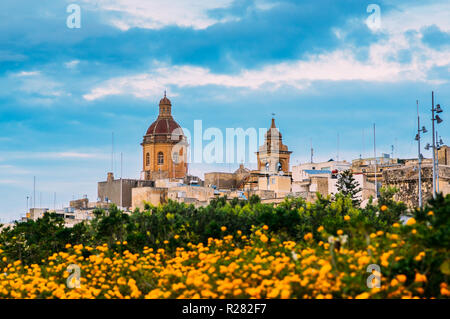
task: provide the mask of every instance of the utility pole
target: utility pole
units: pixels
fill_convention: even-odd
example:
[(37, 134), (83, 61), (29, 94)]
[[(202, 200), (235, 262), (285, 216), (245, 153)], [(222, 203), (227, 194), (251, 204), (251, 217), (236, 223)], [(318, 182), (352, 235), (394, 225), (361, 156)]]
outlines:
[(436, 141), (437, 145), (436, 154), (437, 158), (436, 156), (436, 192), (439, 193), (439, 161), (438, 150), (440, 149), (440, 145), (438, 137), (438, 133), (436, 129)]
[(121, 166), (120, 183), (120, 206), (122, 209), (123, 205), (123, 183), (122, 179), (123, 167), (123, 161), (122, 152), (120, 153), (121, 159)]
[(437, 133), (435, 130), (435, 123), (434, 123), (436, 120), (436, 124), (440, 124), (443, 120), (434, 112), (439, 113), (444, 112), (441, 108), (440, 104), (437, 104), (435, 109), (434, 104), (434, 92), (432, 91), (432, 132), (433, 136), (432, 137), (432, 149), (433, 171), (433, 198), (436, 198), (436, 194), (439, 190), (438, 181), (438, 160), (436, 160), (436, 158), (438, 146), (440, 147), (440, 141), (437, 141)]
[(374, 150), (374, 160), (375, 166), (374, 164), (375, 171), (374, 169), (375, 185), (375, 198), (378, 198), (378, 193), (377, 176), (377, 166), (376, 149), (376, 131), (375, 124), (374, 122), (373, 126)]
[(418, 188), (419, 196), (418, 201), (419, 199), (419, 206), (421, 209), (422, 205), (422, 194), (421, 169), (422, 157), (420, 143), (420, 137), (421, 139), (420, 133), (426, 133), (427, 131), (425, 127), (423, 126), (421, 130), (420, 126), (420, 122), (419, 107), (418, 101), (416, 101), (417, 107), (418, 128), (418, 132), (415, 139), (418, 141)]
[(433, 176), (433, 185), (432, 189), (433, 193), (433, 198), (437, 197), (436, 196), (436, 176), (435, 157), (435, 153), (436, 149), (435, 144), (435, 128), (434, 123), (435, 119), (434, 114), (435, 109), (434, 108), (434, 92), (432, 91), (432, 138), (432, 158), (433, 164), (432, 168)]

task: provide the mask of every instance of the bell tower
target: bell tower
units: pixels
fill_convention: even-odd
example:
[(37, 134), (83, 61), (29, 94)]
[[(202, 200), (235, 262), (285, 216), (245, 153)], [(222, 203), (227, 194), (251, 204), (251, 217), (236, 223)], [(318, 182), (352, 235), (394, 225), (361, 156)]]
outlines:
[(293, 151), (289, 151), (287, 146), (283, 144), (282, 140), (282, 136), (275, 124), (275, 120), (276, 119), (272, 118), (271, 126), (265, 134), (265, 141), (263, 145), (259, 147), (259, 149), (257, 153), (258, 169), (261, 173), (267, 173), (274, 174), (282, 172), (287, 174), (289, 171), (289, 167), (290, 155)]

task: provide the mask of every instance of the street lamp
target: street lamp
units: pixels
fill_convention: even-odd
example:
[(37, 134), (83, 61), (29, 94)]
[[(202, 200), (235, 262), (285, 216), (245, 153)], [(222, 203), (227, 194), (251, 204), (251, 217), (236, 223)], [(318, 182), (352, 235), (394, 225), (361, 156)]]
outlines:
[[(421, 137), (420, 133), (426, 133), (427, 131), (425, 127), (426, 126), (422, 126), (422, 129), (420, 129), (420, 125), (419, 106), (418, 101), (416, 101), (417, 108), (418, 126), (418, 130), (415, 139), (418, 143), (418, 191), (419, 199), (418, 197), (419, 202), (419, 206), (421, 209), (422, 205), (422, 195), (421, 174), (421, 165), (423, 157), (421, 153), (420, 143), (420, 139)], [(425, 148), (429, 147), (429, 143)]]
[[(436, 162), (437, 160), (436, 171), (436, 191), (439, 192), (439, 157), (437, 157)], [(438, 132), (436, 132), (436, 149), (439, 150), (440, 150), (444, 143), (441, 137), (440, 137), (438, 141)]]
[(432, 90), (432, 110), (431, 108), (432, 114), (432, 149), (433, 155), (432, 153), (433, 167), (433, 199), (434, 197), (435, 199), (437, 190), (439, 187), (436, 182), (437, 182), (437, 171), (438, 167), (436, 167), (436, 163), (438, 166), (438, 162), (436, 162), (436, 151), (437, 149), (435, 131), (435, 120), (438, 125), (444, 121), (436, 114), (435, 116), (435, 112), (438, 113), (444, 112), (443, 111), (440, 105), (441, 104), (437, 104), (435, 109), (434, 104), (434, 93)]

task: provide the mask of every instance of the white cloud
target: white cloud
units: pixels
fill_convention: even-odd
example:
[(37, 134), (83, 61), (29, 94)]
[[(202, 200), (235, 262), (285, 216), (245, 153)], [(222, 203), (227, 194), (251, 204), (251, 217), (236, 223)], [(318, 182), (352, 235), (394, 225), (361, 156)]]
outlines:
[(21, 72), (14, 74), (14, 76), (21, 77), (28, 77), (33, 76), (40, 75), (40, 72), (38, 71), (21, 71)]
[[(252, 89), (275, 89), (284, 85), (292, 86), (301, 90), (307, 88), (311, 82), (324, 80), (329, 81), (349, 81), (353, 80), (378, 82), (417, 81), (427, 81), (427, 71), (433, 66), (450, 64), (450, 54), (443, 52), (437, 52), (423, 46), (420, 55), (414, 57), (411, 63), (401, 63), (391, 60), (392, 55), (409, 46), (401, 39), (393, 39), (386, 42), (372, 45), (370, 51), (370, 59), (366, 62), (358, 61), (351, 50), (338, 50), (330, 53), (312, 56), (308, 60), (282, 63), (267, 66), (259, 70), (245, 70), (236, 75), (213, 74), (209, 69), (200, 67), (184, 66), (159, 67), (147, 73), (109, 79), (83, 96), (87, 100), (94, 100), (108, 95), (129, 94), (141, 98), (159, 96), (164, 89), (169, 86), (188, 87), (211, 85)], [(420, 60), (425, 54), (426, 60)]]
[[(432, 24), (436, 24), (444, 31), (450, 29), (450, 20), (446, 14), (450, 9), (450, 3), (446, 4), (439, 4), (410, 6), (406, 5), (385, 15), (381, 11), (382, 27), (378, 32), (385, 32), (388, 37), (370, 45), (369, 50), (369, 60), (362, 62), (355, 57), (354, 48), (350, 47), (319, 55), (313, 55), (306, 59), (269, 65), (257, 70), (244, 70), (238, 75), (215, 74), (206, 68), (183, 65), (173, 66), (156, 65), (156, 68), (147, 72), (128, 76), (112, 78), (102, 83), (83, 96), (87, 100), (93, 100), (111, 95), (133, 95), (139, 98), (158, 97), (164, 89), (170, 86), (181, 87), (191, 87), (211, 85), (252, 89), (275, 89), (281, 86), (291, 86), (301, 90), (307, 88), (314, 81), (360, 81), (383, 82), (415, 81), (426, 82), (436, 84), (446, 82), (448, 78), (428, 80), (428, 72), (435, 66), (441, 67), (450, 65), (450, 50), (437, 51), (422, 44), (420, 34), (405, 36), (405, 31), (413, 29), (418, 30)], [(337, 36), (345, 38), (345, 30), (337, 28), (334, 31)], [(399, 61), (399, 57), (406, 52), (410, 54), (411, 60)], [(130, 10), (121, 0), (109, 2), (126, 7)], [(267, 2), (259, 1), (256, 5), (264, 7)], [(363, 24), (365, 19), (361, 19), (357, 24)], [(175, 1), (172, 5), (178, 7), (179, 3)]]
[[(56, 160), (63, 159), (104, 159), (108, 158), (109, 154), (104, 153), (100, 152), (83, 152), (68, 150), (69, 151), (53, 152), (5, 152), (4, 156), (5, 155), (8, 160), (17, 159), (52, 159)], [(6, 165), (0, 166), (0, 168), (8, 166)]]
[[(383, 12), (383, 7), (381, 7), (381, 31), (386, 31), (391, 34), (402, 33), (408, 30), (414, 30), (419, 31), (421, 28), (435, 24), (443, 31), (450, 31), (450, 21), (449, 17), (450, 7), (450, 2), (446, 1), (440, 1), (435, 3), (431, 3), (427, 2), (422, 4), (404, 4), (398, 7), (398, 9), (390, 12), (391, 13), (385, 15)], [(397, 2), (393, 4), (397, 6)]]
[(69, 69), (72, 69), (76, 67), (80, 62), (79, 60), (74, 60), (64, 63), (65, 67)]
[(230, 0), (216, 0), (212, 1), (206, 0), (154, 0), (150, 1), (134, 0), (98, 0), (93, 5), (91, 0), (82, 0), (92, 10), (97, 10), (106, 12), (106, 19), (113, 25), (122, 30), (126, 30), (130, 28), (135, 27), (154, 29), (158, 29), (168, 25), (175, 25), (183, 27), (191, 27), (197, 29), (203, 29), (221, 21), (208, 16), (208, 10), (228, 7), (234, 1)]

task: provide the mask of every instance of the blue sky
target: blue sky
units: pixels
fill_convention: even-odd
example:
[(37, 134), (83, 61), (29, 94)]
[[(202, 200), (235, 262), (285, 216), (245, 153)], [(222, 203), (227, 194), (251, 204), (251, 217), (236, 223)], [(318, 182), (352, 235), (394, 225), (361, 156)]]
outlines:
[[(377, 123), (377, 153), (391, 153), (391, 145), (395, 145), (394, 156), (415, 157), (417, 152), (414, 140), (417, 119), (415, 101), (419, 100), (423, 124), (430, 126), (431, 90), (436, 91), (436, 100), (444, 107), (450, 105), (450, 5), (448, 1), (358, 1), (220, 0), (214, 1), (192, 0), (99, 0), (95, 1), (81, 0), (1, 0), (0, 8), (0, 220), (4, 222), (25, 214), (26, 196), (32, 196), (33, 176), (37, 179), (36, 205), (53, 208), (54, 192), (59, 207), (85, 194), (95, 201), (97, 181), (103, 180), (111, 166), (111, 131), (115, 136), (115, 173), (119, 174), (119, 153), (123, 153), (123, 175), (137, 179), (141, 168), (141, 138), (158, 113), (158, 103), (165, 89), (173, 105), (173, 116), (184, 127), (192, 131), (194, 120), (202, 119), (204, 127), (230, 128), (269, 127), (272, 113), (276, 113), (276, 122), (292, 154), (292, 164), (308, 161), (311, 139), (317, 161), (336, 157), (338, 131), (340, 160), (372, 155), (372, 124)], [(66, 7), (73, 2), (81, 7), (81, 29), (68, 29)], [(365, 9), (372, 3), (379, 5), (381, 11), (379, 28), (373, 28), (366, 22), (370, 14)], [(205, 170), (235, 170), (236, 165), (191, 165), (191, 173), (201, 175)], [(439, 133), (446, 143), (449, 137), (448, 117), (444, 111)], [(432, 138), (428, 133), (425, 143)]]

